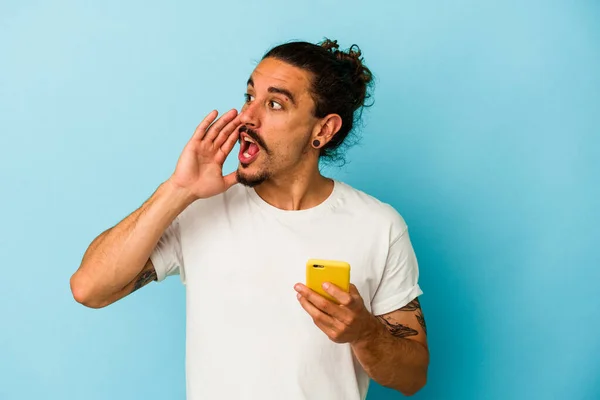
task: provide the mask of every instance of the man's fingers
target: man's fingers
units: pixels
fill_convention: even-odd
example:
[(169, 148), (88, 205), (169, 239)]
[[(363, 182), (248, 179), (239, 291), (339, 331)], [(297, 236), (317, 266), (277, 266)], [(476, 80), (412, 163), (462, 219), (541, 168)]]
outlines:
[(237, 110), (233, 109), (226, 113), (221, 116), (217, 121), (213, 123), (204, 137), (203, 140), (208, 141), (213, 141), (217, 136), (222, 129), (237, 116)]
[(205, 117), (197, 127), (193, 135), (192, 136), (192, 140), (198, 140), (202, 139), (208, 128), (213, 121), (214, 121), (218, 114), (218, 110), (213, 110)]
[[(323, 286), (324, 290), (333, 297), (338, 300), (341, 305), (348, 307), (352, 306), (353, 300), (353, 296), (349, 293), (344, 291), (336, 285), (326, 282)], [(356, 288), (354, 289), (357, 294)], [(350, 290), (352, 293), (352, 288)]]
[(320, 328), (325, 327), (330, 329), (334, 329), (335, 325), (333, 318), (320, 310), (312, 303), (300, 294), (297, 295), (298, 299), (301, 305), (306, 312), (311, 316), (313, 320)]
[(217, 136), (214, 140), (214, 148), (218, 148), (222, 146), (225, 141), (229, 138), (229, 136), (232, 132), (240, 127), (240, 118), (239, 113), (235, 118), (230, 121), (223, 129), (221, 129)]
[(221, 147), (221, 151), (225, 154), (225, 158), (230, 153), (238, 140), (239, 136), (239, 127), (236, 127), (229, 135), (224, 142)]
[(238, 183), (237, 179), (237, 175), (235, 171), (225, 176), (224, 177), (224, 181), (226, 185), (227, 189), (228, 189), (235, 184)]
[(341, 321), (345, 319), (347, 310), (343, 308), (326, 298), (315, 292), (309, 288), (302, 284), (297, 284), (295, 287), (298, 292), (318, 309), (323, 312)]

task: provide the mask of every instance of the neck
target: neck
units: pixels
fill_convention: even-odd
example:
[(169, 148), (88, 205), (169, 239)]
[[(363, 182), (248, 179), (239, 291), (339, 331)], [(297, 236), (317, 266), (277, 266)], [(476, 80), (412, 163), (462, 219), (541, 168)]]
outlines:
[(309, 173), (290, 175), (278, 177), (273, 177), (254, 188), (256, 193), (265, 201), (273, 206), (283, 210), (302, 210), (311, 208), (317, 206), (328, 198), (332, 191), (334, 185), (332, 180), (321, 175), (317, 167)]

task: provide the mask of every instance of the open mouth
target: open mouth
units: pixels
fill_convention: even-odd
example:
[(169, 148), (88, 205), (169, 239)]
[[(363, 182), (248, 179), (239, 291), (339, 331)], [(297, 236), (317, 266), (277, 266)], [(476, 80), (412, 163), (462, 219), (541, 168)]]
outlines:
[(260, 149), (256, 142), (247, 135), (242, 133), (241, 135), (239, 156), (238, 157), (240, 162), (247, 165), (254, 161), (258, 156)]

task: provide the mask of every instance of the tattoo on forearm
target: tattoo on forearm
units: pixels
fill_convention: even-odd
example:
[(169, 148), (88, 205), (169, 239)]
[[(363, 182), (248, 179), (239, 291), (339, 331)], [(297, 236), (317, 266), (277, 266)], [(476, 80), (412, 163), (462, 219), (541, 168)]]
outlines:
[(427, 329), (424, 317), (422, 311), (420, 313), (416, 315), (416, 317), (424, 332), (427, 336)]
[(138, 278), (135, 282), (132, 291), (132, 293), (144, 286), (152, 281), (157, 280), (157, 275), (155, 269), (151, 269), (151, 270), (144, 271)]
[(425, 334), (427, 334), (427, 329), (422, 309), (418, 298), (417, 298), (412, 301), (406, 306), (401, 309), (401, 311), (416, 311), (416, 316), (417, 320), (419, 323)]
[(403, 338), (418, 335), (418, 331), (415, 330), (407, 326), (387, 320), (385, 317), (378, 316), (377, 318), (383, 323), (391, 334), (396, 337)]
[[(417, 331), (407, 326), (398, 323), (393, 320), (393, 318), (389, 317), (378, 316), (377, 318), (384, 324), (393, 336), (399, 337), (403, 338), (403, 337), (419, 335)], [(424, 317), (420, 303), (417, 297), (408, 304), (400, 309), (399, 311), (415, 312), (416, 319), (426, 335), (427, 335), (427, 329)]]

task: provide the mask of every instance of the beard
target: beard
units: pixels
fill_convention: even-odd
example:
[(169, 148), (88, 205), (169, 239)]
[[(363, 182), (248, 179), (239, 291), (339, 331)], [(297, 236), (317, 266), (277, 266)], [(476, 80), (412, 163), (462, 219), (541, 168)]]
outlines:
[(257, 186), (266, 181), (271, 177), (269, 173), (265, 171), (263, 171), (253, 175), (249, 175), (245, 174), (241, 171), (242, 165), (236, 172), (237, 182), (245, 186), (249, 187), (253, 187)]

